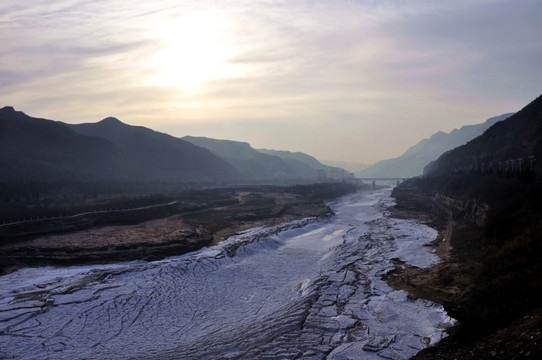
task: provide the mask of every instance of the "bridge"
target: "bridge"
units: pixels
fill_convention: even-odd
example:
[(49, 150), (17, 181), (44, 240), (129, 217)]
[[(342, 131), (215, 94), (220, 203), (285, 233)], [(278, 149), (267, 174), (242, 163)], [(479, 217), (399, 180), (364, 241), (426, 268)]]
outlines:
[(379, 182), (394, 183), (397, 185), (401, 184), (400, 183), (409, 178), (393, 177), (382, 177), (372, 178), (366, 177), (368, 178), (357, 178), (344, 180), (347, 181), (345, 182), (357, 184), (368, 183), (372, 183), (373, 188), (377, 187), (376, 186), (376, 182), (378, 181)]

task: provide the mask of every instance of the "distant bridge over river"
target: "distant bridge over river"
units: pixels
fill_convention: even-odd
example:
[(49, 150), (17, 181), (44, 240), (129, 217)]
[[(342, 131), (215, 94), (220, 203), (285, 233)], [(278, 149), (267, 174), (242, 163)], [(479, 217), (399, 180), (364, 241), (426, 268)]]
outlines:
[(356, 178), (344, 180), (349, 183), (360, 184), (364, 183), (366, 184), (370, 184), (372, 183), (373, 188), (375, 188), (377, 183), (377, 182), (382, 183), (399, 185), (402, 182), (409, 178), (391, 177), (378, 177), (372, 178), (366, 177), (368, 178)]

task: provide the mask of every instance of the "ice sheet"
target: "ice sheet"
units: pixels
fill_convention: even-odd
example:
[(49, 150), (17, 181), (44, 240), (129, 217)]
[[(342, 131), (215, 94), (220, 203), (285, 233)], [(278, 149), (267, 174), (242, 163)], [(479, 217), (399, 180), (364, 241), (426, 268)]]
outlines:
[(384, 209), (392, 203), (388, 189), (349, 195), (330, 205), (336, 214), (324, 221), (307, 219), (269, 228), (251, 229), (211, 248), (157, 262), (62, 268), (24, 269), (0, 278), (0, 357), (33, 359), (114, 358), (148, 358), (167, 359), (190, 358), (259, 358), (398, 359), (407, 359), (424, 347), (439, 341), (452, 322), (441, 306), (424, 300), (408, 300), (405, 292), (392, 290), (380, 277), (393, 268), (392, 258), (398, 257), (414, 266), (427, 267), (439, 260), (423, 245), (437, 236), (434, 230), (413, 221), (390, 219)]

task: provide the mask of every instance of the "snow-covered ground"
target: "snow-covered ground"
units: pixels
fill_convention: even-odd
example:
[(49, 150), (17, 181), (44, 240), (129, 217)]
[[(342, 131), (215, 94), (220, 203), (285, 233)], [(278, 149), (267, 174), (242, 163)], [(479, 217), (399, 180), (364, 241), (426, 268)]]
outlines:
[(393, 268), (392, 258), (399, 258), (413, 266), (426, 267), (439, 261), (425, 245), (436, 237), (436, 231), (417, 222), (388, 218), (385, 209), (392, 204), (389, 189), (348, 195), (331, 205), (336, 215), (326, 220), (308, 219), (269, 228), (252, 229), (214, 247), (156, 262), (61, 268), (24, 269), (0, 278), (0, 358), (47, 359), (77, 359), (90, 358), (111, 359), (134, 358), (177, 359), (227, 358), (407, 359), (424, 347), (439, 341), (445, 329), (453, 323), (441, 306), (425, 300), (409, 300), (405, 292), (392, 290), (380, 277)]

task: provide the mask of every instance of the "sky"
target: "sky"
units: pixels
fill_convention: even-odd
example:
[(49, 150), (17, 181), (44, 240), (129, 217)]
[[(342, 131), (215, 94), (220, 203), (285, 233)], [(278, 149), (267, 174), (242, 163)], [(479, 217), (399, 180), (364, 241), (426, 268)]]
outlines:
[(536, 0), (380, 0), (230, 0), (226, 1), (168, 0), (161, 1), (95, 0), (2, 0), (0, 7), (0, 106), (13, 106), (29, 115), (72, 123), (95, 122), (111, 115), (128, 124), (144, 126), (179, 137), (187, 135), (244, 141), (257, 148), (306, 152), (320, 159), (368, 163), (398, 156), (422, 139), (442, 130), (448, 132), (463, 125), (481, 123), (490, 117), (519, 110), (542, 93), (542, 1)]

